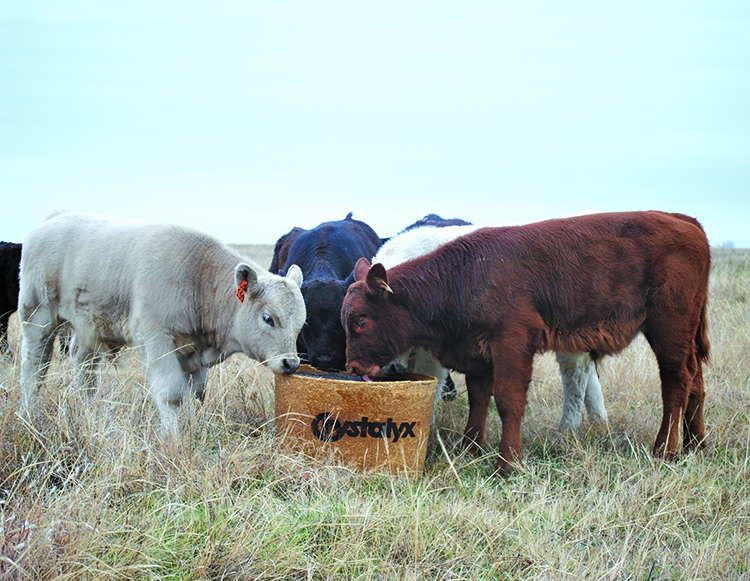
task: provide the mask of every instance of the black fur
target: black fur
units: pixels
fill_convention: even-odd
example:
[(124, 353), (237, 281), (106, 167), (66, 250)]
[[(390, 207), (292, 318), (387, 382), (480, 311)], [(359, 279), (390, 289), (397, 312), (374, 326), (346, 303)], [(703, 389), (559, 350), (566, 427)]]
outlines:
[(374, 256), (382, 243), (381, 239), (370, 226), (353, 218), (350, 212), (344, 220), (325, 222), (310, 230), (295, 228), (277, 241), (273, 264), (278, 265), (277, 273), (287, 271), (292, 264), (297, 264), (303, 272), (304, 279), (302, 290), (307, 312), (306, 322), (298, 342), (298, 351), (315, 367), (324, 371), (345, 370), (345, 335), (340, 318), (341, 308), (346, 291), (353, 280), (353, 268), (359, 258), (365, 257), (369, 260)]
[(8, 242), (0, 242), (0, 346), (7, 345), (7, 327), (10, 316), (17, 310), (19, 291), (19, 268), (21, 256), (22, 245)]

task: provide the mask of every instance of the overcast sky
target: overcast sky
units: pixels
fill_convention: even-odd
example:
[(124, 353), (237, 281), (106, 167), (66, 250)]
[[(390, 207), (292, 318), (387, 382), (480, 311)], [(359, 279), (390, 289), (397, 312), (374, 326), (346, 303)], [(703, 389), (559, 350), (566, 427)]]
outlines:
[(600, 211), (661, 209), (692, 214), (702, 222), (712, 244), (750, 247), (750, 5), (749, 1), (523, 2), (296, 1), (128, 2), (69, 0), (55, 3), (26, 0), (5, 3), (0, 13), (0, 239), (18, 241), (54, 209), (84, 209), (100, 213), (191, 224), (233, 243), (272, 243), (293, 226), (309, 227), (353, 213), (387, 237), (430, 212), (486, 225), (505, 225)]

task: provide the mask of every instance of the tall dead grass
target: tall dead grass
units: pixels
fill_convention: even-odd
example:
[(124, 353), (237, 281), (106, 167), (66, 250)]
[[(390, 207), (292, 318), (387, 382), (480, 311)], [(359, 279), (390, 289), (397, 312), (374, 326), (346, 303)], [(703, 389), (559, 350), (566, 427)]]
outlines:
[(538, 356), (523, 433), (525, 458), (514, 475), (504, 480), (490, 478), (501, 427), (495, 412), (490, 419), (487, 454), (469, 459), (455, 449), (466, 418), (465, 394), (455, 403), (440, 403), (437, 415), (438, 434), (430, 446), (423, 478), (354, 473), (350, 468), (280, 451), (273, 440), (273, 376), (255, 362), (237, 357), (212, 370), (205, 404), (182, 416), (182, 439), (166, 444), (156, 436), (157, 417), (138, 360), (127, 350), (104, 367), (100, 390), (92, 397), (74, 390), (68, 360), (56, 357), (43, 393), (40, 415), (32, 425), (18, 417), (19, 331), (15, 316), (10, 331), (12, 354), (2, 356), (0, 387), (0, 579), (550, 579), (747, 579), (750, 575), (750, 405), (750, 251), (717, 249), (711, 281), (710, 328), (713, 361), (706, 369), (708, 450), (684, 455), (672, 464), (654, 460), (649, 453), (661, 414), (658, 374), (652, 353), (641, 338), (620, 356), (605, 360), (600, 373), (610, 422), (607, 428), (560, 435), (555, 428), (561, 408), (560, 382), (553, 355)]

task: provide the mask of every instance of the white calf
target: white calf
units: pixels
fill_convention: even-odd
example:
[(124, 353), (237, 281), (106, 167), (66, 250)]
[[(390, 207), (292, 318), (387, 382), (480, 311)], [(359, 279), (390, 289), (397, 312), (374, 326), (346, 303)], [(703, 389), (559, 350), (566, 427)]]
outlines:
[(181, 226), (116, 219), (82, 213), (63, 213), (53, 216), (30, 233), (23, 244), (20, 274), (19, 312), (23, 333), (21, 375), (24, 411), (32, 406), (50, 361), (54, 336), (62, 324), (67, 324), (74, 336), (73, 356), (77, 367), (77, 383), (94, 384), (101, 356), (127, 345), (135, 346), (144, 364), (151, 391), (166, 431), (176, 433), (179, 405), (189, 392), (202, 399), (209, 367), (238, 352), (267, 364), (276, 373), (293, 373), (299, 366), (295, 343), (306, 316), (300, 288), (303, 278), (298, 268), (292, 268), (285, 278), (270, 273), (203, 232)]

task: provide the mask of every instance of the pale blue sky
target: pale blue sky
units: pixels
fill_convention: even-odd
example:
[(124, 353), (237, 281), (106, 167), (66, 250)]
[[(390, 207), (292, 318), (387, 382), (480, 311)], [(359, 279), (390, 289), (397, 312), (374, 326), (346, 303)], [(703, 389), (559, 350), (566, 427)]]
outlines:
[(293, 226), (311, 227), (352, 212), (387, 237), (430, 212), (487, 225), (520, 223), (596, 211), (661, 209), (692, 214), (702, 222), (712, 243), (750, 247), (750, 2), (669, 1), (665, 2), (392, 2), (317, 1), (112, 2), (77, 0), (55, 3), (26, 0), (6, 4), (0, 12), (0, 239), (19, 241), (52, 210), (63, 208), (192, 224), (232, 243), (271, 243)]

